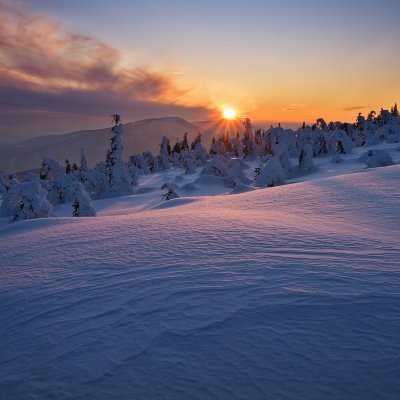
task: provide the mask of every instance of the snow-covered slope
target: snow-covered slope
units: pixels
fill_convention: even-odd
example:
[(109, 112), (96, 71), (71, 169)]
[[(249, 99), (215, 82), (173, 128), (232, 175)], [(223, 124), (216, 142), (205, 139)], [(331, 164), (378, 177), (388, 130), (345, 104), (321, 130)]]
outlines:
[[(0, 144), (0, 169), (9, 172), (19, 172), (39, 168), (45, 156), (50, 156), (61, 161), (67, 158), (78, 163), (81, 147), (85, 148), (90, 166), (94, 166), (98, 162), (104, 160), (109, 146), (110, 128), (96, 130), (75, 132), (62, 135), (42, 136), (14, 144)], [(162, 135), (170, 138), (172, 145), (176, 139), (182, 140), (183, 134), (187, 131), (189, 140), (193, 140), (199, 131), (204, 132), (204, 143), (209, 143), (211, 139), (211, 133), (206, 131), (203, 126), (199, 127), (181, 118), (172, 117), (168, 118), (147, 119), (124, 125), (124, 145), (126, 158), (133, 154), (149, 150), (158, 153)]]
[[(96, 202), (98, 218), (58, 218), (24, 221), (0, 227), (0, 399), (252, 399), (397, 399), (400, 391), (400, 241), (400, 165), (330, 177), (330, 164), (321, 162), (319, 172), (311, 174), (308, 181), (234, 195), (198, 196), (202, 183), (192, 186), (195, 197), (183, 197), (159, 205), (159, 181), (173, 179), (173, 171), (145, 178), (137, 195)], [(211, 193), (214, 187), (208, 181), (206, 193)], [(65, 209), (59, 206), (58, 215), (66, 215)], [(341, 173), (351, 171), (341, 166)]]

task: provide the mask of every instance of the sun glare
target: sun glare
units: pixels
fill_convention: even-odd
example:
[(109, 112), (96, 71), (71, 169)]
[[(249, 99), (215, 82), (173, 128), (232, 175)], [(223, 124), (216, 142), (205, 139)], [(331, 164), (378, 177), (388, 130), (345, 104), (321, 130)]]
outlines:
[(237, 114), (235, 109), (231, 107), (228, 107), (223, 109), (223, 115), (224, 119), (231, 120), (235, 119)]

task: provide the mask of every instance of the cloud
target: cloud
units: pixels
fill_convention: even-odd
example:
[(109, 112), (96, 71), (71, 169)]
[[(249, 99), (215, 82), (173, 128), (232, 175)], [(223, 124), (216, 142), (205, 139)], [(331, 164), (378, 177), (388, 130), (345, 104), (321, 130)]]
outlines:
[(283, 111), (298, 111), (296, 110), (307, 108), (307, 105), (303, 104), (295, 103), (291, 103), (291, 104), (284, 108)]
[(2, 49), (0, 56), (0, 104), (1, 108), (0, 121), (9, 121), (9, 115), (19, 115), (19, 118), (31, 118), (36, 113), (45, 119), (47, 111), (49, 118), (55, 113), (66, 116), (60, 119), (60, 123), (65, 125), (72, 115), (86, 115), (88, 119), (103, 115), (107, 118), (110, 113), (117, 112), (128, 118), (135, 119), (155, 116), (174, 115), (190, 118), (202, 118), (212, 112), (207, 104), (194, 102), (191, 94), (194, 88), (179, 85), (179, 76), (167, 71), (156, 71), (144, 66), (122, 67), (122, 52), (95, 38), (65, 31), (61, 25), (42, 14), (33, 14), (26, 3), (21, 2), (11, 3), (4, 0), (0, 0), (0, 45)]
[(344, 108), (343, 106), (343, 111), (348, 111), (361, 110), (367, 107), (363, 106), (345, 106)]

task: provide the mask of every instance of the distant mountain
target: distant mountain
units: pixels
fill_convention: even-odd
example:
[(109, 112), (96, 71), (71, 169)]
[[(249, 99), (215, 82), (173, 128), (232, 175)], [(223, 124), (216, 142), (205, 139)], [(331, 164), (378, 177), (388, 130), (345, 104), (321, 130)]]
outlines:
[[(80, 149), (84, 148), (87, 156), (90, 168), (105, 158), (109, 146), (110, 128), (80, 131), (61, 135), (44, 136), (38, 137), (13, 144), (0, 144), (0, 170), (8, 172), (18, 172), (39, 168), (45, 156), (50, 156), (63, 163), (67, 157), (71, 162), (79, 163)], [(219, 121), (212, 122), (206, 121), (191, 123), (181, 118), (173, 117), (164, 117), (166, 118), (146, 119), (131, 123), (124, 124), (123, 142), (124, 146), (124, 156), (127, 160), (130, 155), (148, 150), (158, 153), (162, 136), (168, 136), (173, 147), (177, 139), (182, 140), (184, 133), (188, 131), (188, 141), (192, 141), (199, 132), (203, 134), (203, 143), (208, 149), (213, 135), (218, 135), (226, 129)]]

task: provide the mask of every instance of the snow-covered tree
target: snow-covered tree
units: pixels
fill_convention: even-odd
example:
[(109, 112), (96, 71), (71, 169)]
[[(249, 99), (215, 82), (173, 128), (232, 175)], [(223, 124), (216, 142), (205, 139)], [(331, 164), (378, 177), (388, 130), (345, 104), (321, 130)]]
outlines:
[(24, 182), (20, 183), (17, 183), (12, 186), (10, 191), (11, 195), (10, 201), (11, 209), (11, 215), (12, 221), (49, 217), (52, 211), (52, 206), (46, 197), (47, 193), (41, 186), (39, 182)]
[(216, 158), (212, 158), (203, 169), (200, 174), (201, 176), (207, 175), (225, 177), (229, 177), (230, 173), (228, 169), (222, 161)]
[(325, 140), (327, 152), (329, 154), (339, 153), (340, 154), (350, 154), (354, 146), (351, 138), (347, 135), (345, 131), (341, 129), (335, 129), (337, 130), (332, 130), (325, 133)]
[(231, 148), (232, 156), (235, 157), (242, 158), (244, 157), (243, 144), (242, 140), (240, 140), (240, 137), (238, 132), (236, 138), (232, 138), (230, 139), (231, 143)]
[(39, 177), (34, 173), (30, 171), (24, 174), (24, 182), (39, 182)]
[(68, 159), (66, 159), (65, 162), (65, 174), (70, 174), (71, 172), (71, 165)]
[(281, 143), (274, 144), (272, 147), (272, 152), (273, 156), (277, 158), (286, 174), (287, 175), (289, 175), (292, 171), (292, 166), (288, 149), (285, 142), (281, 142)]
[(54, 159), (50, 157), (45, 157), (42, 163), (40, 173), (40, 179), (44, 180), (54, 178), (60, 175), (64, 175), (65, 173), (65, 169), (59, 162)]
[(356, 125), (358, 129), (363, 130), (364, 130), (366, 121), (365, 117), (361, 114), (363, 113), (359, 113), (356, 120)]
[(0, 192), (2, 195), (2, 200), (0, 208), (0, 217), (6, 217), (10, 216), (12, 211), (11, 198), (11, 188), (15, 185), (19, 183), (13, 175), (6, 176), (3, 172), (0, 171)]
[(234, 187), (240, 184), (249, 185), (252, 181), (248, 178), (243, 171), (243, 167), (246, 166), (248, 167), (243, 160), (239, 159), (231, 159), (228, 165), (229, 173), (231, 181), (230, 185), (228, 186), (233, 187)]
[(201, 134), (199, 133), (191, 145), (191, 149), (193, 153), (196, 165), (199, 166), (204, 165), (207, 161), (207, 153), (206, 149), (202, 146), (201, 139)]
[(252, 128), (250, 119), (246, 118), (244, 122), (244, 127), (245, 129), (243, 138), (242, 142), (243, 144), (243, 149), (244, 157), (248, 157), (251, 156), (256, 155), (256, 150), (257, 146), (256, 145), (254, 136), (252, 132)]
[(274, 156), (269, 156), (265, 164), (260, 166), (256, 171), (256, 175), (254, 181), (254, 185), (258, 187), (270, 187), (286, 183), (287, 176), (278, 158)]
[(133, 166), (139, 169), (143, 174), (147, 174), (150, 173), (149, 167), (147, 162), (142, 154), (135, 154), (129, 158), (128, 164), (128, 168), (129, 167)]
[(123, 131), (122, 125), (120, 124), (113, 127), (111, 131), (114, 135), (111, 139), (111, 148), (108, 150), (106, 160), (105, 174), (108, 182), (108, 189), (107, 191), (109, 195), (114, 196), (130, 194), (133, 192), (132, 183), (131, 179), (127, 171), (122, 157), (123, 153), (122, 137)]
[(196, 167), (194, 161), (194, 159), (192, 153), (187, 150), (183, 150), (180, 154), (181, 158), (182, 166), (184, 168), (185, 172), (185, 174), (191, 174), (195, 172), (196, 171)]
[(393, 160), (391, 156), (386, 150), (372, 149), (363, 154), (359, 159), (359, 161), (363, 162), (366, 164), (368, 168), (373, 168), (387, 166), (394, 164)]
[(147, 151), (143, 153), (143, 156), (146, 161), (148, 168), (151, 173), (155, 173), (160, 171), (160, 167), (158, 163), (157, 158), (153, 155), (151, 151)]
[(313, 158), (313, 151), (312, 146), (309, 144), (305, 146), (300, 150), (299, 161), (299, 169), (302, 171), (309, 171), (313, 169), (314, 169)]
[(178, 193), (176, 191), (178, 188), (179, 187), (175, 184), (171, 182), (166, 182), (168, 183), (164, 183), (160, 188), (162, 190), (166, 189), (166, 194), (165, 192), (162, 196), (162, 200), (163, 200), (167, 201), (173, 199), (178, 198), (180, 197)]
[(399, 116), (398, 110), (397, 103), (395, 103), (391, 110), (391, 114), (394, 116), (398, 116), (397, 117)]
[(187, 137), (188, 133), (189, 132), (185, 132), (182, 142), (180, 144), (180, 149), (181, 151), (185, 150), (189, 150), (189, 146)]
[(88, 167), (86, 155), (83, 146), (81, 149), (80, 162), (80, 164), (79, 171), (84, 172), (88, 171), (89, 168)]
[(220, 139), (213, 141), (210, 148), (210, 154), (213, 155), (221, 155), (225, 156), (226, 154), (226, 148), (221, 138)]
[(63, 203), (72, 201), (72, 195), (73, 185), (75, 181), (74, 177), (70, 174), (64, 174), (58, 176), (54, 179), (46, 181), (46, 188), (48, 191), (48, 198), (51, 204), (55, 205)]
[(96, 216), (96, 212), (92, 201), (88, 192), (84, 188), (82, 184), (78, 182), (74, 182), (72, 194), (73, 198), (73, 205), (72, 203), (73, 210), (72, 215), (75, 217), (85, 217)]
[(169, 139), (165, 136), (163, 136), (162, 141), (160, 145), (160, 153), (158, 157), (158, 162), (160, 166), (161, 170), (166, 170), (170, 168), (170, 162), (171, 148), (169, 143)]
[(84, 185), (86, 191), (90, 194), (91, 198), (95, 199), (99, 199), (105, 197), (107, 190), (108, 184), (107, 177), (100, 170), (95, 168), (96, 169), (90, 169), (86, 171), (82, 171), (80, 174), (81, 183)]

